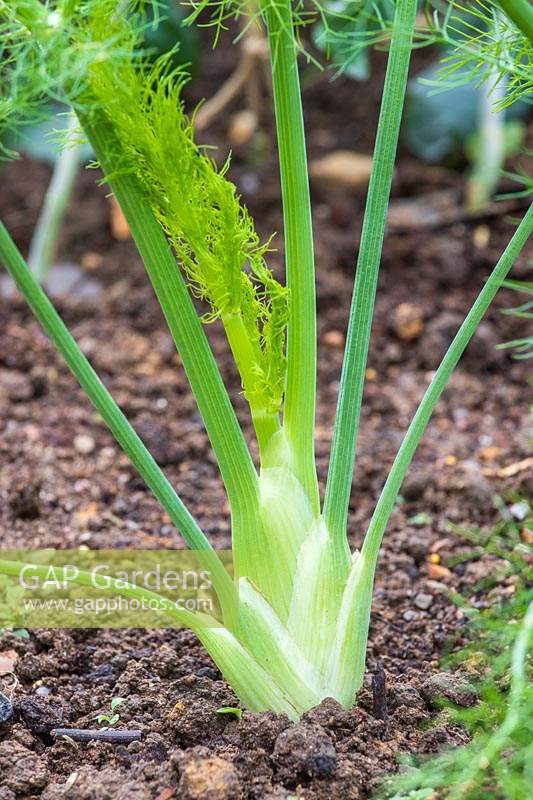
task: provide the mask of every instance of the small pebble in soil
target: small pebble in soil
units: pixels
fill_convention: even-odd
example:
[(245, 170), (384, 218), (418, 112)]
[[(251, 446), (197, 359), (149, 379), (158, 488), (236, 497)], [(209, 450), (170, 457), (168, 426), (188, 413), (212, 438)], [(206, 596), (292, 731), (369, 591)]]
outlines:
[(397, 337), (404, 341), (411, 341), (418, 338), (423, 329), (423, 318), (419, 306), (408, 302), (404, 302), (395, 307), (393, 314), (392, 325), (393, 330)]
[(413, 609), (409, 609), (404, 612), (402, 616), (405, 621), (409, 622), (415, 619), (417, 615), (415, 611)]
[(508, 508), (513, 517), (519, 521), (523, 521), (526, 517), (530, 509), (529, 503), (526, 501), (519, 501), (521, 502), (514, 503)]
[(93, 437), (87, 434), (79, 434), (74, 437), (74, 447), (77, 452), (82, 455), (88, 455), (94, 451), (95, 447), (95, 441)]
[(8, 721), (9, 721), (12, 716), (13, 710), (11, 702), (7, 696), (0, 691), (0, 726)]
[(334, 330), (330, 330), (325, 333), (323, 337), (323, 341), (326, 346), (336, 349), (342, 349), (344, 345), (345, 341), (345, 337), (340, 331)]
[(434, 599), (432, 595), (426, 593), (420, 592), (415, 597), (413, 602), (416, 607), (422, 610), (428, 610), (433, 603)]
[(50, 694), (51, 690), (50, 688), (44, 685), (40, 686), (36, 689), (36, 694), (39, 696), (47, 696)]

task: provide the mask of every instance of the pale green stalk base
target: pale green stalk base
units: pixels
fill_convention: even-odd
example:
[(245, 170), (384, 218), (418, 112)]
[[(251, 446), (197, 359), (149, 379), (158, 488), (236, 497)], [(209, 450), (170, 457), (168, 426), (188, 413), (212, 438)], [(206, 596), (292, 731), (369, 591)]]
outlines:
[[(42, 209), (38, 219), (29, 249), (28, 263), (38, 282), (42, 283), (45, 279), (55, 256), (60, 228), (65, 215), (79, 167), (80, 144), (71, 144), (67, 141), (65, 148), (59, 155), (53, 171), (52, 177), (46, 192)], [(71, 115), (66, 130), (66, 134), (73, 133), (77, 128), (77, 119)]]

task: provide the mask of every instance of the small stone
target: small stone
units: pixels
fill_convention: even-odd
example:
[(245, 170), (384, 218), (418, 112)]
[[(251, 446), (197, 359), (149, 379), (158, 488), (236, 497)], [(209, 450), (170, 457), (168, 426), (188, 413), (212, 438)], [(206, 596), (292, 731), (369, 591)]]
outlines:
[(102, 266), (104, 262), (103, 256), (101, 254), (94, 252), (90, 251), (83, 254), (80, 260), (81, 266), (85, 269), (90, 270), (94, 270)]
[(450, 570), (446, 567), (438, 564), (430, 563), (428, 566), (428, 575), (431, 579), (436, 580), (441, 580), (449, 578), (452, 574)]
[(345, 342), (345, 338), (343, 334), (339, 331), (335, 330), (330, 330), (325, 333), (323, 337), (323, 341), (326, 346), (336, 349), (343, 349)]
[(367, 185), (370, 176), (372, 165), (372, 157), (345, 150), (337, 150), (319, 159), (311, 161), (309, 169), (311, 179), (317, 182), (349, 190), (355, 190), (363, 188)]
[(13, 708), (11, 702), (7, 696), (0, 691), (0, 725), (7, 722), (12, 716), (13, 712)]
[(392, 327), (397, 337), (403, 341), (411, 341), (418, 338), (423, 329), (423, 320), (420, 308), (411, 303), (405, 302), (400, 304), (394, 309)]
[(95, 448), (95, 440), (90, 435), (86, 434), (79, 434), (74, 437), (74, 446), (77, 452), (83, 455), (87, 455), (93, 452)]
[(420, 690), (423, 697), (430, 705), (437, 706), (442, 703), (442, 700), (447, 700), (463, 707), (471, 706), (476, 702), (477, 696), (476, 690), (463, 676), (445, 672), (440, 672), (427, 679), (422, 685)]
[(514, 503), (508, 508), (513, 517), (519, 521), (523, 521), (526, 517), (530, 510), (530, 507), (528, 501), (519, 501), (521, 502)]
[(428, 610), (433, 603), (434, 599), (432, 595), (426, 593), (420, 592), (415, 597), (413, 602), (416, 607), (422, 610)]
[(216, 756), (210, 757), (202, 757), (192, 755), (184, 757), (179, 765), (180, 777), (178, 788), (178, 796), (183, 800), (238, 800), (242, 795), (239, 777), (233, 765), (225, 759)]
[(252, 138), (258, 127), (258, 118), (256, 112), (249, 110), (243, 110), (236, 113), (231, 117), (228, 129), (228, 138), (231, 144), (235, 146), (241, 146), (247, 144)]
[(477, 249), (483, 249), (487, 247), (490, 241), (490, 228), (486, 225), (480, 225), (475, 227), (472, 238), (474, 245)]
[(405, 621), (409, 622), (416, 618), (416, 613), (413, 609), (409, 609), (404, 612), (402, 616)]
[(36, 689), (36, 694), (39, 696), (47, 696), (50, 694), (51, 690), (50, 688), (44, 685), (40, 686)]

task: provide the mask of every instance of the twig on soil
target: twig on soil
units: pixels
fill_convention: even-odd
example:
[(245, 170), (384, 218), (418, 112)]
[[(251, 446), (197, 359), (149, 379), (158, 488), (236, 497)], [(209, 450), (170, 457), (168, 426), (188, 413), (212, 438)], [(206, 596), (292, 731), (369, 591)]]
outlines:
[(482, 470), (482, 473), (487, 476), (496, 477), (511, 477), (517, 474), (533, 467), (533, 457), (529, 457), (502, 468), (492, 469), (488, 468)]
[(388, 712), (386, 682), (386, 674), (381, 661), (377, 660), (376, 669), (372, 677), (373, 707), (373, 714), (376, 719), (382, 720), (385, 724), (383, 735), (385, 739), (389, 737)]
[(65, 728), (57, 728), (52, 731), (54, 738), (59, 739), (66, 737), (74, 741), (101, 741), (116, 744), (127, 744), (141, 739), (143, 733), (139, 730), (108, 730)]

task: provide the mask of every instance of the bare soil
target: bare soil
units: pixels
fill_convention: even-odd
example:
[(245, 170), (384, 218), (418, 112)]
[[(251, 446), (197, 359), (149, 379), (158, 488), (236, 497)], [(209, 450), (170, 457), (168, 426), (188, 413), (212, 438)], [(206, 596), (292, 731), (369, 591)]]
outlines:
[[(490, 556), (448, 569), (446, 559), (467, 546), (447, 525), (490, 526), (498, 517), (492, 497), (532, 496), (531, 474), (522, 470), (508, 477), (501, 469), (528, 457), (528, 407), (531, 401), (525, 366), (495, 346), (525, 330), (519, 321), (501, 315), (501, 309), (518, 303), (515, 295), (503, 290), (468, 350), (437, 409), (402, 490), (384, 542), (372, 614), (367, 678), (356, 708), (346, 711), (329, 699), (295, 725), (276, 715), (244, 713), (240, 720), (215, 712), (238, 702), (200, 645), (189, 631), (32, 631), (29, 639), (0, 635), (0, 654), (13, 649), (18, 655), (13, 674), (0, 675), (0, 689), (11, 697), (16, 712), (0, 730), (0, 800), (19, 798), (98, 800), (229, 800), (235, 798), (369, 798), (380, 775), (396, 768), (399, 753), (428, 753), (464, 741), (464, 733), (439, 717), (434, 702), (439, 659), (452, 639), (459, 645), (463, 616), (441, 589), (467, 590), (495, 566)], [(1, 547), (183, 547), (180, 537), (101, 423), (21, 299), (0, 297), (0, 543)], [(228, 509), (219, 476), (180, 364), (132, 243), (112, 237), (109, 206), (91, 171), (80, 174), (59, 249), (60, 260), (82, 265), (83, 277), (76, 290), (56, 299), (63, 318), (214, 544), (229, 547)], [(386, 237), (348, 528), (353, 546), (359, 545), (380, 489), (412, 413), (455, 330), (512, 233), (513, 223), (501, 213), (476, 220), (460, 219), (429, 230), (401, 230)], [(317, 422), (317, 464), (322, 483), (325, 476), (364, 195), (314, 187), (319, 317), (319, 392)], [(312, 158), (341, 147), (371, 153), (384, 56), (376, 56), (372, 82), (362, 85), (314, 77), (304, 95)], [(231, 172), (264, 236), (282, 227), (271, 115), (267, 102), (261, 130), (250, 145), (235, 149)], [(26, 159), (3, 167), (0, 215), (25, 252), (49, 175), (46, 167)], [(124, 697), (118, 727), (141, 729), (142, 741), (125, 745), (55, 743), (49, 732), (57, 726), (89, 727), (115, 696)], [(460, 194), (463, 178), (457, 173), (425, 167), (402, 151), (394, 183), (394, 201), (426, 197), (443, 188)], [(250, 434), (249, 420), (221, 331), (213, 324), (208, 332), (246, 432)], [(190, 101), (211, 93), (234, 62), (234, 52), (223, 46), (206, 65)], [(220, 160), (227, 152), (226, 127), (236, 104), (202, 136), (218, 147)], [(384, 721), (384, 697), (372, 697), (372, 677), (385, 670), (388, 721)], [(458, 676), (452, 677), (448, 695), (468, 704)], [(522, 256), (514, 274), (526, 275), (526, 255)], [(282, 266), (280, 241), (271, 263)], [(512, 582), (500, 589), (512, 593)]]

